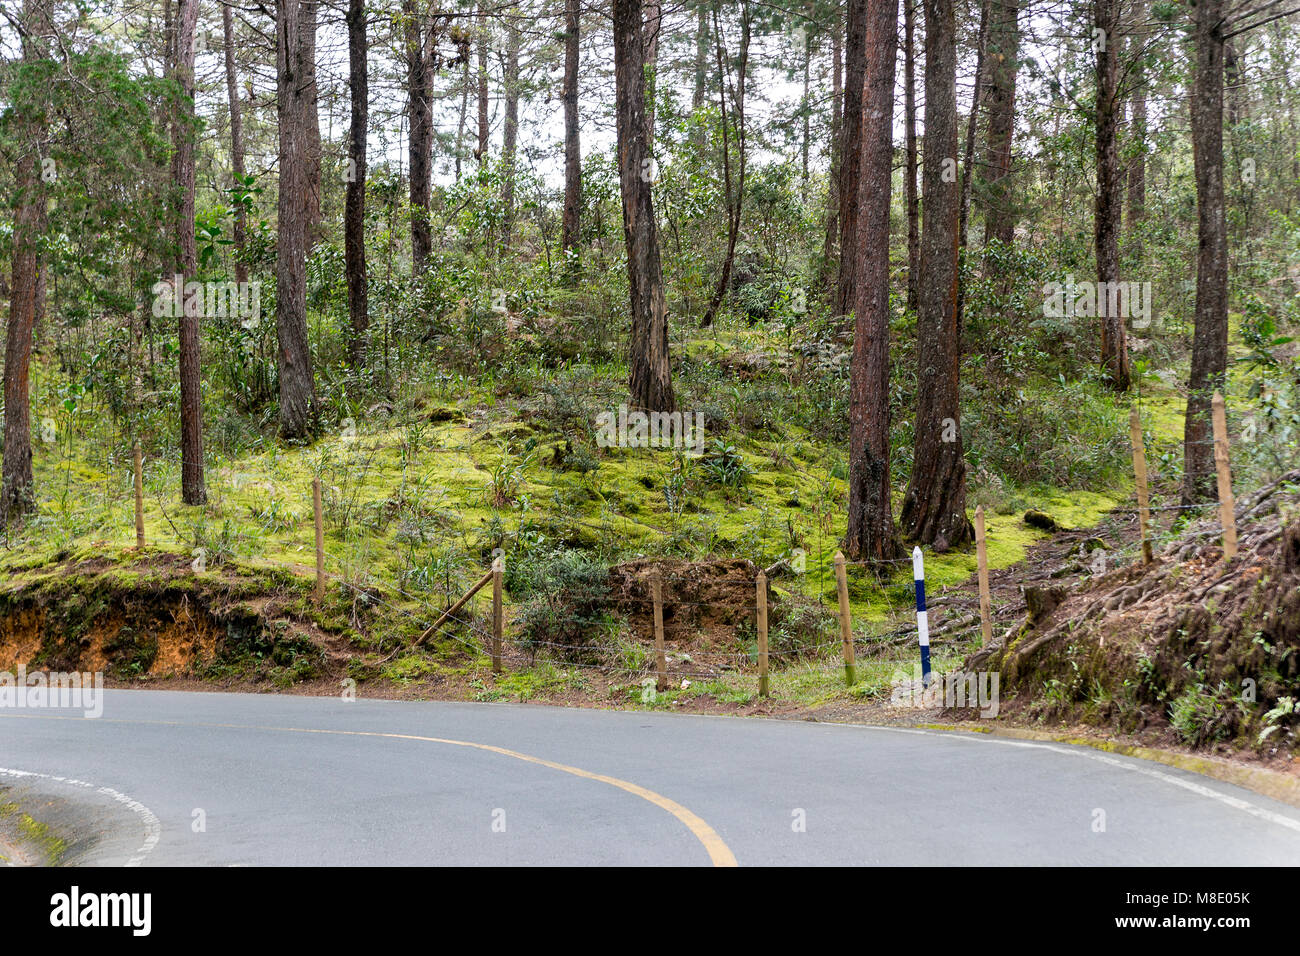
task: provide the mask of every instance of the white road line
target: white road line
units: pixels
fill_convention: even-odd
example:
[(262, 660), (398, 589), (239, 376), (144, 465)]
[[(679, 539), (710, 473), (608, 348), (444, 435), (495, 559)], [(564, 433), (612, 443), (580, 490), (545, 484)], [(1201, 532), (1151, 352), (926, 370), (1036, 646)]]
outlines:
[(917, 728), (873, 726), (872, 729), (902, 733), (923, 734), (971, 742), (1049, 750), (1057, 753), (1089, 759), (1154, 778), (1219, 802), (1279, 826), (1300, 832), (1300, 820), (1258, 806), (1242, 799), (1155, 768), (1141, 765), (1140, 758), (1121, 759), (1084, 747), (1067, 747), (1044, 742), (1013, 740), (985, 735), (954, 733)]
[(137, 851), (123, 866), (130, 867), (140, 866), (159, 841), (161, 836), (161, 824), (156, 815), (147, 807), (125, 794), (112, 788), (75, 779), (41, 773), (0, 767), (0, 775), (18, 779), (29, 778), (36, 778), (88, 789), (109, 797), (128, 808), (139, 818), (145, 829), (146, 835), (144, 842)]

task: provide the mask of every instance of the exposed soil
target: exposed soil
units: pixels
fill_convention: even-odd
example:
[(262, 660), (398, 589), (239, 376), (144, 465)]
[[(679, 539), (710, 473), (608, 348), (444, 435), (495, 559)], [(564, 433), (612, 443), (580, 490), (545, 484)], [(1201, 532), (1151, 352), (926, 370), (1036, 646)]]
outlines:
[(701, 642), (706, 646), (732, 640), (737, 626), (755, 618), (755, 581), (758, 570), (752, 562), (742, 559), (692, 562), (667, 559), (643, 559), (615, 566), (609, 570), (613, 609), (625, 616), (637, 635), (653, 640), (653, 605), (650, 582), (652, 573), (658, 571), (662, 579), (663, 625), (665, 643), (679, 648)]
[(99, 559), (62, 563), (15, 575), (0, 588), (0, 671), (33, 670), (102, 672), (110, 682), (133, 683), (200, 676), (249, 682), (288, 681), (342, 672), (355, 649), (345, 637), (314, 620), (301, 584), (290, 576), (248, 572), (231, 568), (195, 575), (187, 557), (156, 552), (125, 566)]

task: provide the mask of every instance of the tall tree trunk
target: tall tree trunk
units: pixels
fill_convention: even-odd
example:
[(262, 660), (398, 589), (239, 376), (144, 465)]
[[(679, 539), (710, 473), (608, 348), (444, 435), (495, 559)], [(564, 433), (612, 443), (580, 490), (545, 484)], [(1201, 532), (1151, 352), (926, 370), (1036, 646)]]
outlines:
[(463, 61), (462, 94), (454, 153), (455, 173), (455, 178), (458, 182), (461, 176), (464, 138), (465, 129), (468, 117), (468, 100), (471, 83), (470, 70), (470, 58), (466, 50)]
[[(20, 130), (29, 147), (18, 157), (14, 173), (16, 201), (13, 224), (9, 306), (4, 373), (4, 445), (0, 502), (0, 523), (9, 524), (35, 508), (30, 415), (30, 366), (38, 293), (38, 252), (46, 217), (47, 198), (38, 148), (44, 137), (46, 122), (43, 109), (39, 115), (18, 115)], [(48, 57), (47, 46), (53, 15), (53, 0), (24, 0), (22, 11), (24, 34), (21, 41), (23, 63), (31, 63)]]
[(838, 270), (834, 268), (839, 234), (839, 181), (842, 158), (841, 151), (843, 63), (842, 42), (843, 17), (837, 5), (831, 27), (832, 52), (831, 57), (832, 113), (829, 133), (830, 149), (830, 167), (828, 173), (828, 187), (825, 236), (823, 244), (821, 286), (833, 300), (837, 290)]
[[(963, 250), (967, 247), (969, 214), (973, 181), (975, 148), (985, 84), (986, 69), (985, 64), (991, 0), (982, 0), (976, 54), (976, 66), (974, 74), (971, 107), (968, 119), (962, 163), (962, 178), (959, 226), (959, 247)], [(959, 327), (962, 307), (962, 291), (959, 285)]]
[(843, 550), (851, 559), (881, 561), (897, 558), (899, 550), (894, 531), (891, 496), (889, 372), (890, 286), (889, 275), (890, 183), (892, 178), (894, 90), (896, 68), (898, 0), (848, 0), (864, 8), (858, 15), (866, 22), (865, 47), (866, 75), (859, 212), (857, 256), (854, 346), (850, 374), (850, 459), (848, 524)]
[[(709, 59), (709, 14), (710, 0), (696, 0), (696, 23), (694, 65), (694, 82), (692, 96), (692, 114), (697, 118), (707, 99), (707, 75)], [(702, 125), (694, 125), (692, 133), (692, 139), (697, 149), (702, 149), (707, 141), (706, 131)]]
[(908, 257), (907, 309), (914, 314), (919, 306), (920, 232), (919, 200), (917, 183), (918, 149), (915, 116), (915, 11), (918, 0), (903, 0), (905, 24), (905, 50), (904, 61), (905, 77), (904, 98), (905, 156), (904, 181), (908, 237), (907, 241)]
[(1098, 282), (1097, 311), (1100, 318), (1101, 340), (1101, 366), (1111, 387), (1120, 392), (1127, 391), (1130, 383), (1130, 367), (1126, 340), (1125, 317), (1120, 313), (1118, 297), (1105, 294), (1101, 291), (1116, 288), (1120, 278), (1119, 259), (1119, 238), (1122, 203), (1121, 191), (1122, 185), (1118, 146), (1118, 114), (1120, 107), (1118, 84), (1118, 65), (1119, 33), (1118, 0), (1094, 0), (1094, 25), (1100, 32), (1095, 35), (1097, 97), (1095, 110), (1097, 187), (1094, 222), (1094, 240)]
[(346, 188), (345, 211), (345, 268), (351, 331), (349, 351), (352, 368), (358, 372), (365, 367), (369, 326), (365, 241), (365, 193), (368, 170), (367, 148), (368, 96), (368, 56), (365, 0), (349, 0), (346, 21), (348, 36), (350, 97), (349, 172)]
[(1184, 471), (1181, 497), (1185, 505), (1214, 499), (1215, 493), (1215, 470), (1212, 450), (1211, 401), (1214, 390), (1225, 388), (1228, 332), (1227, 309), (1228, 258), (1223, 173), (1224, 0), (1199, 0), (1193, 10), (1195, 57), (1191, 103), (1191, 117), (1198, 214), (1198, 240), (1195, 320), (1184, 438)]
[(839, 188), (840, 254), (839, 273), (834, 309), (835, 315), (846, 315), (853, 307), (856, 300), (854, 282), (855, 256), (850, 253), (856, 246), (861, 155), (862, 101), (865, 78), (865, 11), (860, 4), (849, 3), (846, 8), (845, 78), (843, 96), (840, 179)]
[(1288, 43), (1289, 31), (1285, 30), (1283, 21), (1279, 18), (1270, 24), (1271, 30), (1270, 61), (1280, 79), (1278, 93), (1279, 116), (1286, 114), (1283, 129), (1286, 133), (1285, 144), (1287, 148), (1283, 155), (1290, 157), (1289, 185), (1281, 189), (1279, 205), (1289, 217), (1294, 203), (1300, 196), (1300, 123), (1296, 122), (1293, 87), (1289, 74), (1292, 64)]
[(430, 220), (431, 167), (432, 157), (432, 74), (425, 44), (426, 25), (415, 0), (404, 0), (405, 40), (409, 113), (409, 197), (411, 212), (412, 273), (417, 276), (424, 272), (432, 247)]
[[(245, 162), (245, 148), (242, 115), (242, 104), (239, 91), (235, 57), (235, 44), (231, 10), (228, 5), (222, 4), (224, 50), (228, 101), (230, 116), (231, 151), (232, 171), (241, 189), (246, 175)], [(248, 266), (246, 260), (247, 210), (241, 202), (235, 209), (233, 236), (235, 256), (235, 278), (238, 283), (248, 282)]]
[[(1225, 105), (1227, 114), (1226, 129), (1230, 154), (1229, 161), (1234, 169), (1241, 169), (1243, 158), (1253, 152), (1248, 135), (1250, 118), (1249, 93), (1246, 59), (1246, 40), (1226, 38), (1224, 48)], [(1253, 225), (1254, 201), (1254, 189), (1239, 176), (1234, 176), (1234, 196), (1226, 200), (1236, 207), (1239, 220), (1237, 231), (1241, 238), (1245, 258), (1251, 262), (1255, 258), (1253, 251), (1255, 232)]]
[(301, 74), (303, 78), (304, 146), (306, 170), (304, 195), (307, 247), (309, 251), (322, 237), (322, 143), (320, 130), (316, 57), (316, 44), (318, 0), (302, 0), (300, 11), (301, 46), (299, 56)]
[(648, 163), (649, 153), (646, 143), (644, 49), (642, 34), (642, 9), (640, 0), (613, 0), (616, 99), (616, 117), (621, 194), (628, 270), (631, 317), (630, 368), (630, 406), (645, 411), (672, 411), (676, 409), (671, 377), (666, 306)]
[(810, 91), (812, 48), (812, 33), (805, 28), (803, 35), (802, 95), (800, 102), (800, 111), (802, 115), (801, 146), (801, 199), (806, 203), (808, 196), (810, 147), (811, 131), (811, 114)]
[(1226, 39), (1224, 47), (1224, 66), (1227, 113), (1227, 124), (1231, 131), (1249, 119), (1246, 86), (1246, 70), (1244, 44)]
[(1135, 0), (1134, 15), (1136, 30), (1131, 42), (1133, 65), (1131, 69), (1130, 128), (1131, 142), (1127, 167), (1127, 204), (1126, 227), (1131, 262), (1140, 270), (1144, 257), (1144, 244), (1141, 224), (1145, 218), (1146, 196), (1147, 106), (1147, 83), (1144, 59), (1146, 0)]
[(644, 20), (643, 36), (646, 47), (645, 58), (645, 67), (647, 75), (646, 102), (647, 142), (648, 148), (653, 156), (656, 135), (655, 122), (657, 95), (657, 75), (659, 44), (662, 21), (661, 0), (644, 0)]
[(907, 536), (941, 551), (964, 544), (974, 535), (966, 513), (965, 463), (959, 412), (960, 350), (956, 321), (960, 200), (960, 185), (950, 173), (957, 154), (956, 50), (953, 0), (925, 0), (924, 130), (922, 268), (917, 321), (918, 405), (915, 430), (913, 469), (899, 518)]
[(512, 240), (515, 215), (515, 180), (518, 131), (520, 30), (512, 18), (507, 27), (507, 42), (503, 81), (504, 89), (504, 114), (502, 160), (502, 196), (503, 210), (501, 243), (499, 249), (499, 255), (503, 256), (509, 251)]
[(489, 149), (489, 106), (488, 83), (488, 38), (489, 30), (483, 9), (480, 5), (477, 12), (476, 44), (477, 66), (477, 114), (478, 118), (476, 158), (480, 166), (487, 161)]
[(1016, 220), (1012, 186), (1011, 170), (1019, 44), (1018, 16), (1020, 0), (996, 0), (992, 5), (986, 57), (988, 63), (986, 93), (987, 113), (986, 156), (980, 193), (985, 204), (985, 245), (992, 239), (1008, 246), (1013, 242)]
[[(565, 0), (565, 57), (563, 91), (565, 126), (565, 187), (562, 226), (561, 247), (567, 262), (576, 265), (579, 246), (581, 194), (581, 153), (580, 148), (578, 76), (579, 66), (581, 0)], [(575, 271), (566, 266), (566, 274), (572, 275)]]
[[(173, 78), (180, 88), (182, 100), (172, 127), (173, 147), (172, 180), (179, 197), (174, 227), (180, 251), (177, 271), (187, 283), (197, 276), (197, 250), (195, 226), (196, 144), (193, 124), (195, 83), (194, 74), (198, 0), (179, 0), (174, 28), (171, 61)], [(203, 455), (201, 357), (201, 324), (203, 295), (191, 300), (181, 288), (175, 292), (184, 304), (179, 319), (179, 362), (182, 500), (190, 506), (206, 503)]]
[(278, 341), (277, 362), (280, 398), (279, 429), (284, 439), (304, 439), (314, 431), (318, 412), (306, 317), (306, 235), (305, 206), (301, 198), (306, 188), (307, 166), (305, 159), (305, 80), (301, 73), (301, 38), (298, 15), (299, 0), (281, 0), (277, 5), (277, 111), (279, 150), (279, 176), (277, 210), (276, 316)]
[(701, 322), (702, 327), (710, 327), (729, 289), (742, 217), (747, 161), (747, 131), (745, 109), (749, 49), (751, 37), (750, 9), (748, 0), (740, 0), (741, 35), (740, 47), (736, 63), (737, 77), (732, 87), (733, 113), (736, 132), (737, 176), (732, 177), (729, 141), (729, 123), (726, 103), (729, 73), (726, 63), (723, 34), (716, 7), (714, 13), (714, 31), (717, 44), (720, 114), (723, 136), (723, 166), (728, 218), (728, 237), (726, 250), (716, 286)]
[(959, 340), (963, 337), (965, 289), (961, 266), (968, 243), (968, 230), (971, 196), (974, 174), (974, 159), (980, 112), (984, 92), (985, 60), (990, 5), (994, 0), (983, 0), (982, 4), (976, 52), (976, 66), (974, 75), (971, 106), (968, 119), (961, 171), (961, 187), (959, 221), (959, 266), (956, 311), (956, 322)]

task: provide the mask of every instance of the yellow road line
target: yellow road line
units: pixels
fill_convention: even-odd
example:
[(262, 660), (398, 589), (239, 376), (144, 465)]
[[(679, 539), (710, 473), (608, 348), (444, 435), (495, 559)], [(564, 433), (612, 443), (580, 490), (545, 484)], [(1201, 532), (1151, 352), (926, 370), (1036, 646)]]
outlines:
[[(731, 850), (721, 838), (704, 820), (682, 805), (649, 789), (624, 780), (492, 745), (454, 739), (395, 733), (229, 724), (186, 723), (178, 721), (140, 721), (98, 718), (101, 723), (148, 724), (352, 736), (376, 737), (420, 741), (471, 748), (490, 752), (561, 771), (582, 778), (601, 782), (637, 796), (670, 813), (688, 828), (705, 849), (715, 867), (737, 867), (738, 863)], [(84, 718), (28, 714), (7, 714), (2, 716), (32, 719), (77, 720)]]

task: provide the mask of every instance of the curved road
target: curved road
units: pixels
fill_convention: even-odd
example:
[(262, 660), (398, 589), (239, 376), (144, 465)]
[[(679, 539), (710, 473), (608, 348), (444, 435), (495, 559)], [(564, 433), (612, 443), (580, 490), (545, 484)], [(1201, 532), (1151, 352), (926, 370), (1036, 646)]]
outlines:
[(396, 702), (264, 695), (108, 690), (102, 718), (86, 719), (77, 712), (0, 709), (0, 802), (15, 799), (30, 813), (76, 830), (68, 861), (108, 865), (711, 864), (1290, 864), (1300, 856), (1300, 810), (1229, 785), (1155, 764), (1082, 748), (962, 734), (804, 722), (571, 709), (524, 705)]

